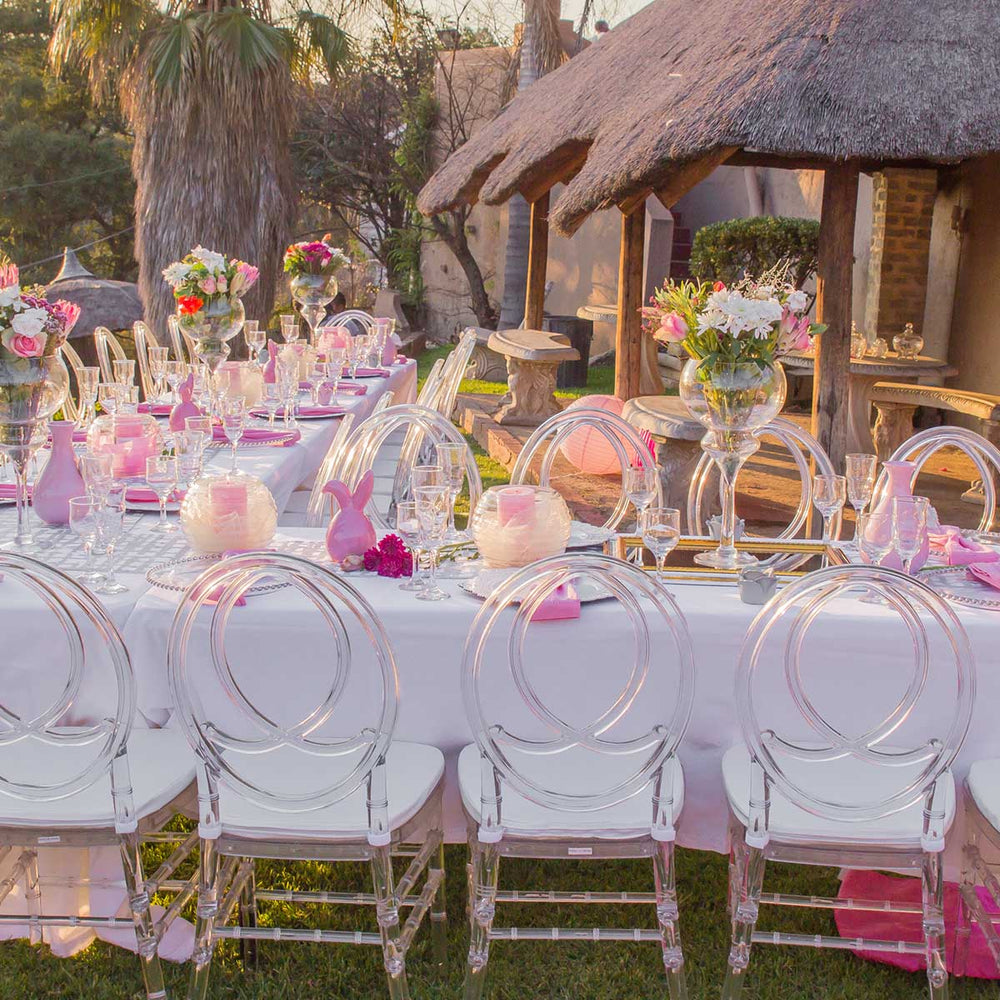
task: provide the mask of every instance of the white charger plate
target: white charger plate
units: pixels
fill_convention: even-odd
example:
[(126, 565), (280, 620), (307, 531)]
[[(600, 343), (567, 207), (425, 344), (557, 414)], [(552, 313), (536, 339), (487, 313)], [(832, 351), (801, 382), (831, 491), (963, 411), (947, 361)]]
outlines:
[(567, 544), (567, 549), (578, 549), (602, 545), (615, 536), (615, 532), (611, 529), (574, 520), (571, 524), (570, 535)]
[(966, 566), (945, 566), (921, 570), (917, 578), (941, 596), (954, 603), (983, 610), (1000, 611), (1000, 592), (992, 587), (973, 578), (968, 574)]
[[(472, 579), (458, 581), (460, 589), (471, 595), (484, 600), (490, 596), (494, 590), (520, 569), (514, 568), (497, 568), (495, 569), (483, 569)], [(613, 598), (613, 594), (603, 587), (588, 578), (573, 583), (581, 603), (590, 603)]]

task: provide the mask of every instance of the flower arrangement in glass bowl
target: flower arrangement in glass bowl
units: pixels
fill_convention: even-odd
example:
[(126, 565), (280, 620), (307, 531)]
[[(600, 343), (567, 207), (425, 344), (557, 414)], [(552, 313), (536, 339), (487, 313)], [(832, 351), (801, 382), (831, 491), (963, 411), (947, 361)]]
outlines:
[(27, 468), (31, 456), (39, 444), (38, 428), (56, 412), (64, 401), (69, 383), (68, 374), (59, 350), (81, 314), (77, 304), (61, 300), (51, 302), (44, 297), (41, 288), (21, 287), (18, 267), (0, 256), (0, 448), (10, 459), (18, 481), (16, 494), (18, 522), (15, 544), (26, 547), (31, 541), (24, 516), (27, 493)]
[(163, 276), (173, 290), (181, 331), (193, 342), (195, 353), (214, 373), (229, 353), (228, 342), (239, 333), (245, 318), (242, 297), (258, 282), (259, 269), (243, 261), (226, 258), (223, 254), (197, 246), (180, 261), (172, 263), (164, 269)]
[(290, 291), (310, 329), (310, 340), (315, 346), (315, 330), (320, 321), (324, 318), (327, 306), (337, 294), (338, 286), (336, 272), (351, 263), (343, 250), (330, 245), (330, 234), (325, 234), (322, 240), (306, 241), (290, 244), (284, 255), (284, 270), (290, 277)]
[(760, 445), (755, 434), (776, 416), (784, 404), (786, 385), (779, 358), (793, 351), (808, 350), (812, 337), (826, 328), (812, 323), (808, 317), (809, 297), (788, 282), (789, 265), (780, 264), (759, 278), (749, 278), (729, 287), (721, 282), (669, 282), (655, 293), (651, 305), (643, 309), (643, 328), (660, 342), (679, 343), (690, 357), (681, 373), (679, 393), (691, 415), (709, 429), (701, 444), (719, 466), (723, 488), (721, 543), (716, 551), (696, 555), (696, 562), (717, 568), (734, 569), (755, 561), (753, 556), (735, 549), (735, 478), (740, 468)]

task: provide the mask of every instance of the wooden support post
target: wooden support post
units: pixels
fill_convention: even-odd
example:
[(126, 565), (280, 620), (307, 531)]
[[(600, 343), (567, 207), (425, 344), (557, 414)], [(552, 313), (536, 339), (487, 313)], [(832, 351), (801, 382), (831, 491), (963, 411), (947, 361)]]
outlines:
[(546, 273), (548, 250), (548, 235), (549, 193), (547, 191), (531, 204), (529, 247), (524, 326), (528, 329), (541, 330), (543, 325)]
[(615, 394), (624, 401), (639, 395), (642, 358), (641, 308), (643, 304), (645, 209), (644, 202), (631, 212), (622, 216), (618, 290), (618, 307), (615, 351)]
[(825, 171), (819, 244), (819, 261), (817, 279), (817, 321), (827, 325), (827, 330), (820, 336), (816, 354), (813, 394), (812, 432), (828, 453), (836, 470), (842, 471), (847, 446), (850, 408), (848, 404), (853, 272), (853, 253), (859, 174), (858, 164), (850, 162), (827, 167)]

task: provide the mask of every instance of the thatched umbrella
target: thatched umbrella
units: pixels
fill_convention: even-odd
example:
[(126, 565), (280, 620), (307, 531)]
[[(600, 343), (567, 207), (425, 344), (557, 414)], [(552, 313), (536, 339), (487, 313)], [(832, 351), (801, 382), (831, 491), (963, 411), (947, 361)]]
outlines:
[(637, 389), (641, 258), (644, 200), (652, 192), (668, 207), (720, 163), (825, 169), (819, 282), (821, 314), (830, 327), (820, 346), (814, 420), (821, 439), (839, 457), (846, 441), (845, 383), (849, 354), (851, 263), (858, 173), (887, 165), (934, 166), (1000, 151), (1000, 119), (995, 108), (1000, 89), (1000, 0), (957, 3), (940, 0), (657, 0), (525, 92), (445, 163), (422, 190), (418, 205), (428, 214), (478, 199), (499, 204), (518, 192), (539, 206), (539, 228), (548, 212), (548, 190), (557, 182), (567, 183), (549, 217), (559, 232), (570, 236), (593, 211), (616, 205), (624, 212), (616, 392), (632, 396)]

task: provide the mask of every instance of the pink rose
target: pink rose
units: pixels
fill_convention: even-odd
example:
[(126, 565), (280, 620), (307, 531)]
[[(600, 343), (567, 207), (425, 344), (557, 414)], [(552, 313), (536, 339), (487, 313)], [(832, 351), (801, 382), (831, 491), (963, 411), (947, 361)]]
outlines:
[(226, 293), (228, 285), (225, 275), (220, 275), (216, 282), (216, 288), (217, 292), (222, 293)]
[(688, 335), (688, 326), (682, 317), (677, 312), (671, 312), (666, 314), (661, 318), (660, 327), (656, 334), (657, 338), (670, 342), (680, 342)]
[(0, 337), (0, 341), (6, 349), (19, 357), (25, 358), (42, 357), (44, 350), (47, 336), (43, 333), (32, 335), (19, 334), (12, 330), (4, 332)]
[(216, 282), (213, 277), (209, 277), (200, 281), (198, 286), (202, 292), (203, 292), (207, 295), (213, 295), (216, 291)]

